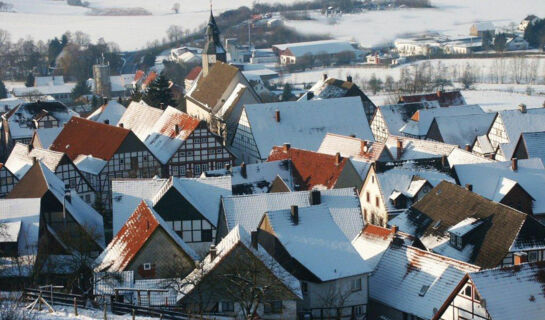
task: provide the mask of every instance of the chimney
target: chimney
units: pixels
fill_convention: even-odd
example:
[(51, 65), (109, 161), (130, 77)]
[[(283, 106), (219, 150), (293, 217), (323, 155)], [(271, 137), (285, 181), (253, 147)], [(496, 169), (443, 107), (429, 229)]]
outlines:
[(328, 77), (328, 75), (327, 74), (323, 74), (322, 79), (323, 77), (323, 81), (326, 81)]
[(437, 94), (437, 97), (441, 97), (443, 93), (442, 90), (438, 90), (436, 94)]
[(256, 250), (258, 250), (258, 232), (256, 231), (252, 231), (251, 234), (251, 246)]
[(527, 110), (526, 105), (521, 103), (518, 107), (519, 107), (519, 111), (522, 113), (526, 113)]
[(177, 124), (175, 124), (175, 133), (177, 136), (180, 132), (180, 126)]
[(286, 153), (288, 153), (289, 149), (290, 151), (291, 145), (288, 143), (284, 143), (283, 146), (283, 151)]
[(231, 171), (231, 165), (232, 164), (228, 163), (226, 164), (225, 165), (225, 170), (230, 173)]
[(109, 125), (109, 119), (105, 119), (104, 121), (104, 125), (105, 124)]
[(321, 194), (320, 190), (311, 190), (309, 194), (309, 199), (310, 205), (317, 205), (321, 204)]
[(165, 109), (164, 103), (160, 103), (160, 109), (163, 110)]
[(528, 257), (526, 252), (517, 252), (515, 253), (514, 254), (514, 265), (519, 265), (528, 262)]
[(347, 76), (347, 82), (348, 82), (352, 83), (353, 79), (352, 76), (348, 75), (350, 76)]
[(338, 165), (336, 166), (340, 165), (340, 164), (342, 160), (342, 158), (340, 152), (337, 152), (335, 155), (335, 165)]
[(310, 92), (307, 92), (307, 100), (312, 100), (314, 97), (314, 93), (312, 91), (308, 91)]
[(465, 148), (465, 151), (471, 152), (471, 145), (467, 144), (466, 143), (464, 150)]
[(215, 260), (216, 256), (217, 256), (217, 252), (216, 247), (213, 243), (210, 247), (210, 249), (209, 253), (211, 261)]
[(466, 190), (471, 191), (473, 191), (473, 185), (471, 184), (466, 184), (465, 186)]
[(290, 210), (291, 218), (292, 221), (294, 225), (298, 225), (299, 221), (298, 205), (292, 205)]
[(276, 122), (280, 122), (280, 110), (276, 110), (275, 113), (275, 118)]
[(243, 161), (240, 166), (240, 173), (242, 177), (246, 179), (247, 177), (247, 170), (246, 165)]
[(32, 157), (32, 163), (35, 164), (37, 163), (37, 158), (36, 157)]
[(512, 158), (511, 161), (511, 167), (513, 171), (517, 171), (518, 169), (518, 159), (516, 158)]
[(118, 125), (120, 128), (124, 128), (124, 124), (123, 123), (119, 123)]
[(400, 160), (403, 153), (403, 141), (400, 139), (398, 139), (397, 142), (397, 160)]
[(394, 234), (398, 232), (398, 226), (394, 225), (391, 227), (391, 230), (393, 234)]
[(446, 155), (442, 155), (441, 160), (441, 164), (442, 168), (448, 167), (447, 166), (447, 157)]

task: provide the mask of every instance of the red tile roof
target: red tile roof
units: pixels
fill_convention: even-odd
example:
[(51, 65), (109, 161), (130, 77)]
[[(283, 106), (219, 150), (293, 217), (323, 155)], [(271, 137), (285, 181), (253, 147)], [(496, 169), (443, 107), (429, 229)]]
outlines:
[(385, 240), (387, 239), (394, 233), (392, 229), (385, 228), (378, 226), (370, 224), (367, 224), (364, 228), (362, 232), (364, 234), (382, 238)]
[(162, 135), (168, 136), (173, 139), (177, 137), (175, 126), (177, 123), (180, 131), (185, 131), (184, 135), (179, 137), (181, 140), (185, 140), (199, 125), (201, 121), (200, 120), (182, 112), (177, 112), (170, 115), (162, 124), (158, 131)]
[(140, 70), (137, 70), (136, 75), (135, 73), (134, 81), (137, 82), (142, 79), (144, 75), (144, 71)]
[(147, 86), (157, 78), (157, 73), (153, 71), (151, 71), (146, 78), (143, 83), (144, 86)]
[(438, 101), (441, 107), (447, 107), (453, 105), (457, 105), (466, 104), (460, 91), (451, 91), (449, 92), (439, 91), (434, 93), (403, 96), (400, 98), (400, 102), (405, 103), (416, 103), (424, 101)]
[(188, 80), (195, 80), (200, 73), (202, 69), (202, 67), (200, 66), (196, 66), (189, 72), (185, 79)]
[(298, 190), (309, 190), (318, 187), (330, 189), (334, 187), (348, 160), (347, 158), (341, 158), (340, 164), (336, 164), (336, 156), (319, 153), (306, 150), (291, 148), (286, 152), (284, 147), (275, 146), (272, 150), (267, 161), (272, 161), (290, 159), (295, 170), (294, 176), (296, 184), (299, 185)]
[(77, 117), (72, 117), (65, 125), (63, 129), (52, 144), (50, 150), (66, 153), (71, 160), (75, 160), (80, 155), (88, 155), (108, 161), (115, 153), (130, 133), (130, 130), (93, 121)]

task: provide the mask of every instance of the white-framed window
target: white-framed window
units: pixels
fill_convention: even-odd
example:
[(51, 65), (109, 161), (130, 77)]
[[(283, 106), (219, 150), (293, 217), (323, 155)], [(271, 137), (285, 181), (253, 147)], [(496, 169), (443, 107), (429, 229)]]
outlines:
[(143, 268), (146, 272), (147, 271), (151, 270), (151, 263), (145, 263), (143, 264)]
[(351, 291), (355, 292), (356, 291), (360, 291), (362, 288), (362, 283), (361, 278), (356, 278), (351, 281)]
[(528, 262), (534, 262), (538, 261), (538, 252), (536, 251), (529, 251), (528, 254)]
[(220, 301), (221, 312), (233, 312), (234, 310), (234, 303), (230, 301), (222, 301), (221, 303)]

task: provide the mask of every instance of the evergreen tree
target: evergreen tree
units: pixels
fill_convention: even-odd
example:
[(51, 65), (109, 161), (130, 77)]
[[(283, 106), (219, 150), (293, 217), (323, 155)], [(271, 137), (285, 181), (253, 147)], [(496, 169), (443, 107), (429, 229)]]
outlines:
[(7, 89), (4, 83), (0, 79), (0, 99), (7, 98)]
[(55, 65), (55, 61), (57, 57), (61, 52), (63, 48), (63, 46), (61, 42), (58, 38), (54, 38), (54, 39), (50, 41), (48, 49), (48, 59), (50, 67)]
[(33, 87), (34, 85), (35, 78), (32, 72), (30, 72), (27, 76), (25, 83), (25, 86), (28, 87)]
[(91, 105), (94, 109), (95, 108), (99, 106), (99, 102), (96, 96), (94, 95), (93, 94), (91, 101)]
[(281, 97), (281, 101), (288, 101), (295, 100), (295, 96), (292, 92), (292, 86), (288, 83), (287, 82), (284, 86)]
[(535, 48), (542, 49), (545, 43), (545, 19), (539, 19), (534, 23), (530, 23), (526, 29), (524, 34), (524, 38), (531, 46)]
[(135, 88), (135, 89), (132, 90), (131, 95), (130, 101), (139, 102), (142, 100), (143, 96), (140, 85), (137, 84)]
[(80, 80), (82, 81), (78, 81), (76, 85), (73, 89), (71, 93), (71, 96), (74, 101), (84, 95), (87, 95), (91, 93), (91, 89), (88, 85), (86, 80)]
[(169, 82), (165, 76), (159, 75), (150, 85), (143, 96), (143, 100), (150, 106), (159, 107), (162, 103), (165, 107), (169, 105), (173, 106), (176, 103), (173, 99), (171, 91), (169, 87)]
[(499, 52), (501, 52), (505, 51), (507, 40), (505, 33), (499, 33), (501, 34), (497, 34), (494, 40), (494, 49)]

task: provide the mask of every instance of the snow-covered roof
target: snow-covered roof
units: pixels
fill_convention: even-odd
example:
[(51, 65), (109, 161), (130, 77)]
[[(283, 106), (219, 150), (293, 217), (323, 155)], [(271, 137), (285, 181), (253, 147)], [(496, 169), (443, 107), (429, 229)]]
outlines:
[(32, 96), (45, 95), (68, 94), (70, 94), (76, 85), (76, 83), (67, 83), (60, 85), (48, 85), (32, 87), (27, 87), (23, 86), (19, 87), (13, 87), (13, 94), (18, 97)]
[(537, 319), (542, 317), (544, 311), (545, 299), (543, 294), (545, 267), (543, 263), (538, 262), (519, 265), (507, 268), (498, 268), (469, 273), (469, 277), (482, 299), (486, 300), (486, 309), (491, 318), (495, 320), (507, 320), (520, 318), (522, 314), (524, 318), (533, 319)]
[[(448, 144), (457, 145), (464, 148), (467, 145), (472, 145), (476, 138), (486, 134), (492, 124), (496, 114), (488, 113), (484, 114), (463, 115), (455, 116), (446, 116), (436, 117), (434, 120), (436, 123), (443, 142)], [(452, 107), (456, 109), (461, 107)]]
[(420, 110), (437, 108), (441, 108), (437, 101), (423, 101), (421, 102), (407, 103), (379, 106), (377, 112), (380, 112), (388, 130), (391, 135), (399, 135), (401, 132), (401, 130), (414, 115)]
[(39, 160), (51, 170), (54, 172), (62, 160), (64, 155), (63, 153), (41, 148), (33, 148), (30, 150), (29, 146), (21, 143), (16, 143), (5, 164), (5, 167), (13, 173), (19, 180), (24, 177), (33, 165), (33, 157)]
[(545, 131), (541, 132), (528, 132), (522, 133), (521, 139), (521, 143), (523, 143), (525, 147), (527, 154), (529, 158), (540, 158), (545, 165)]
[[(163, 113), (160, 109), (161, 114), (155, 123), (151, 123), (152, 119), (141, 119), (152, 125), (147, 134), (142, 129), (141, 136), (146, 135), (145, 139), (141, 140), (157, 158), (163, 164), (167, 164), (168, 162), (186, 140), (200, 124), (200, 120), (192, 117), (174, 108), (169, 106)], [(178, 128), (179, 132), (176, 131)]]
[(383, 255), (375, 271), (371, 276), (369, 282), (369, 292), (370, 298), (399, 311), (410, 314), (423, 319), (431, 319), (463, 278), (466, 273), (479, 270), (476, 266), (404, 245), (399, 246), (391, 245)]
[(40, 143), (42, 148), (47, 149), (48, 149), (63, 129), (62, 127), (57, 127), (55, 128), (39, 128), (35, 130), (35, 134), (39, 140)]
[[(396, 160), (412, 160), (421, 159), (440, 158), (443, 156), (448, 156), (457, 146), (434, 141), (395, 136), (390, 135), (385, 143), (391, 154)], [(398, 157), (398, 141), (401, 141), (402, 145), (401, 157)]]
[(348, 157), (358, 161), (372, 162), (379, 160), (392, 160), (389, 154), (387, 154), (388, 151), (385, 147), (384, 143), (369, 141), (358, 138), (330, 133), (327, 133), (322, 142), (317, 152), (331, 155), (335, 155), (339, 151), (342, 157)]
[(96, 158), (91, 155), (85, 155), (81, 154), (73, 161), (75, 165), (80, 171), (88, 173), (94, 175), (99, 175), (107, 164), (107, 161), (99, 158)]
[(452, 152), (448, 155), (447, 159), (449, 164), (451, 168), (456, 165), (464, 164), (468, 164), (485, 163), (494, 162), (494, 160), (477, 155), (468, 151), (457, 148), (452, 150)]
[[(38, 245), (41, 204), (41, 199), (37, 198), (30, 198), (26, 199), (0, 199), (0, 224), (8, 225), (8, 230), (0, 229), (0, 235), (7, 231), (8, 239), (2, 239), (0, 242), (7, 240), (13, 240), (14, 235), (19, 237), (14, 240), (18, 242), (18, 253), (23, 256), (26, 255), (33, 255), (37, 253)], [(17, 235), (12, 234), (17, 230)], [(17, 224), (21, 225), (17, 228)]]
[(455, 180), (446, 172), (438, 170), (435, 166), (431, 165), (407, 162), (397, 166), (377, 166), (376, 175), (380, 190), (383, 196), (388, 212), (400, 211), (394, 206), (393, 202), (388, 200), (394, 192), (398, 192), (411, 200), (417, 194), (426, 182), (430, 184), (434, 187), (444, 180), (455, 183)]
[(12, 97), (8, 98), (0, 99), (0, 113), (6, 112), (25, 102), (25, 100), (15, 97)]
[(70, 109), (65, 105), (57, 101), (49, 102), (40, 101), (42, 102), (37, 102), (21, 104), (10, 112), (8, 112), (2, 116), (8, 118), (11, 137), (12, 139), (31, 138), (34, 132), (35, 127), (33, 123), (33, 119), (45, 110), (59, 122), (59, 128), (73, 116), (78, 116), (78, 114)]
[(149, 179), (112, 179), (112, 201), (113, 223), (113, 233), (117, 234), (121, 228), (142, 200), (151, 200), (166, 182), (168, 179), (153, 178)]
[(216, 115), (221, 118), (223, 118), (240, 100), (245, 92), (246, 92), (247, 86), (241, 83), (238, 83), (232, 92), (229, 96), (216, 112)]
[(308, 53), (315, 55), (322, 54), (334, 54), (346, 51), (352, 52), (356, 51), (352, 45), (349, 42), (340, 40), (323, 40), (319, 41), (315, 41), (295, 43), (279, 44), (272, 46), (282, 51), (289, 49), (294, 56), (299, 57), (304, 55)]
[[(265, 212), (278, 210), (289, 209), (291, 205), (298, 205), (300, 208), (310, 206), (310, 195), (311, 191), (297, 191), (299, 192), (277, 193), (272, 193), (238, 196), (229, 196), (222, 199), (227, 229), (231, 230), (234, 226), (239, 225), (250, 231), (256, 230), (262, 217)], [(328, 207), (334, 220), (349, 240), (352, 239), (363, 229), (363, 221), (359, 199), (354, 189), (350, 188), (338, 189), (320, 190), (321, 202)]]
[(535, 158), (530, 159), (522, 159), (517, 161), (517, 171), (512, 170), (512, 165), (511, 161), (499, 162), (492, 162), (454, 165), (454, 169), (461, 185), (471, 184), (473, 187), (473, 192), (477, 193), (486, 198), (500, 203), (503, 198), (517, 183), (534, 198), (533, 207), (534, 214), (541, 214), (545, 213), (545, 170), (541, 159)]
[(476, 138), (476, 141), (480, 147), (481, 151), (485, 154), (493, 154), (496, 150), (492, 145), (487, 135), (481, 135)]
[(228, 258), (231, 252), (239, 245), (245, 247), (247, 251), (262, 262), (264, 266), (270, 270), (295, 296), (301, 299), (303, 297), (299, 280), (292, 275), (281, 266), (262, 246), (258, 244), (257, 249), (252, 246), (250, 234), (245, 229), (236, 224), (232, 229), (216, 246), (216, 257), (212, 259), (210, 254), (205, 257), (202, 262), (202, 267), (196, 269), (185, 278), (181, 282), (180, 288), (182, 288), (178, 300), (182, 299), (192, 291), (198, 283), (224, 261)]
[(472, 25), (472, 26), (476, 28), (477, 31), (486, 31), (495, 30), (494, 24), (492, 22), (486, 21), (488, 22), (479, 22)]
[[(353, 134), (359, 138), (374, 141), (372, 133), (369, 127), (360, 97), (348, 97), (344, 98), (287, 102), (246, 105), (244, 109), (254, 138), (261, 157), (268, 155), (273, 146), (281, 145), (285, 143), (290, 143), (292, 147), (314, 151), (318, 149), (323, 139), (328, 132), (347, 135)], [(280, 122), (275, 121), (275, 111), (280, 112)]]
[(120, 230), (114, 237), (107, 247), (94, 262), (95, 267), (94, 269), (98, 271), (121, 272), (129, 265), (154, 233), (160, 227), (165, 231), (174, 243), (192, 259), (197, 262), (198, 256), (178, 235), (160, 216), (152, 207), (150, 203), (142, 201)]
[(530, 132), (545, 131), (545, 108), (536, 108), (532, 109), (527, 109), (525, 113), (517, 109), (513, 110), (506, 110), (498, 112), (498, 117), (500, 117), (505, 129), (509, 143), (501, 143), (500, 146), (503, 152), (505, 159), (510, 159), (522, 132)]
[(370, 224), (367, 224), (359, 235), (352, 240), (352, 244), (363, 260), (364, 260), (371, 270), (375, 270), (382, 256), (387, 249), (394, 238), (395, 234), (392, 230)]
[(116, 125), (119, 121), (123, 115), (126, 110), (126, 108), (115, 100), (111, 100), (106, 104), (101, 106), (88, 116), (87, 119), (98, 122), (104, 123), (108, 122), (109, 124)]
[(140, 102), (136, 102), (132, 101), (129, 105), (127, 109), (117, 124), (118, 125), (122, 124), (124, 128), (129, 129), (134, 132), (137, 137), (142, 141), (144, 141), (157, 121), (158, 121), (161, 116), (163, 112), (162, 110), (149, 106), (142, 101)]
[(274, 180), (279, 177), (284, 181), (288, 183), (289, 186), (293, 186), (293, 175), (290, 169), (290, 160), (282, 160), (278, 161), (274, 161), (245, 165), (246, 175), (242, 176), (242, 171), (240, 166), (229, 169), (221, 169), (208, 171), (202, 174), (206, 177), (226, 176), (231, 175), (232, 190), (233, 194), (237, 195), (246, 194), (252, 194), (265, 193), (269, 192), (270, 187)]
[(401, 96), (400, 101), (407, 103), (418, 103), (426, 101), (438, 103), (441, 107), (445, 107), (466, 105), (466, 101), (460, 91), (443, 91), (439, 90), (439, 91), (432, 93), (415, 94), (407, 96)]
[(46, 86), (54, 86), (63, 85), (65, 84), (63, 76), (36, 76), (34, 79), (34, 85), (35, 87)]
[(328, 281), (368, 273), (372, 271), (346, 237), (333, 220), (328, 208), (325, 204), (298, 208), (298, 223), (292, 221), (290, 209), (267, 212), (266, 216), (275, 236), (292, 257), (299, 262), (322, 281)]
[(400, 130), (400, 132), (413, 136), (426, 136), (434, 119), (438, 117), (449, 117), (463, 115), (472, 115), (483, 114), (485, 113), (479, 105), (468, 105), (464, 106), (460, 106), (441, 108), (422, 109), (417, 111), (405, 125)]
[(231, 176), (225, 176), (223, 177), (180, 178), (171, 177), (167, 182), (157, 193), (152, 199), (154, 205), (158, 203), (166, 192), (171, 188), (175, 188), (191, 205), (207, 219), (210, 224), (216, 227), (220, 208), (220, 199), (232, 195), (231, 186)]

